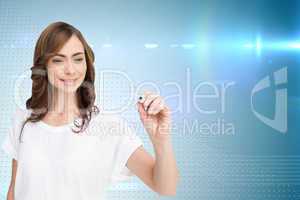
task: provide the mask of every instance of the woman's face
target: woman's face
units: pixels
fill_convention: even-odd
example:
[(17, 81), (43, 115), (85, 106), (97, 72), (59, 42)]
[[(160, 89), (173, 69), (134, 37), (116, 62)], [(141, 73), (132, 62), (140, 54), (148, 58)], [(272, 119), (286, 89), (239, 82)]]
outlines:
[(81, 85), (85, 77), (86, 72), (87, 68), (85, 56), (84, 52), (84, 48), (80, 40), (74, 35), (65, 43), (65, 44), (59, 52), (54, 56), (50, 58), (47, 65), (48, 77), (49, 82), (56, 88), (61, 91), (66, 92), (75, 92), (77, 88)]

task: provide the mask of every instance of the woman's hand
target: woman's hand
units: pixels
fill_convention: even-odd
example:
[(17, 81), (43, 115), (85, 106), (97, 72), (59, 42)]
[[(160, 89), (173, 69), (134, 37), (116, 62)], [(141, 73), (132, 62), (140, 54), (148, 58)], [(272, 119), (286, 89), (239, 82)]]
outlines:
[(137, 104), (141, 120), (145, 128), (149, 135), (153, 145), (155, 154), (155, 163), (151, 173), (153, 173), (153, 177), (152, 180), (154, 187), (159, 194), (166, 195), (176, 195), (176, 189), (179, 178), (179, 172), (177, 168), (174, 154), (172, 144), (170, 139), (171, 133), (171, 113), (169, 108), (165, 104), (163, 99), (159, 95), (149, 92), (145, 92), (141, 99)]
[(151, 140), (154, 145), (163, 143), (169, 140), (170, 139), (171, 121), (171, 115), (170, 110), (165, 103), (162, 97), (158, 95), (151, 92), (145, 92), (143, 96), (140, 97), (139, 102), (137, 102), (138, 111), (139, 111), (140, 118), (146, 130), (149, 135)]

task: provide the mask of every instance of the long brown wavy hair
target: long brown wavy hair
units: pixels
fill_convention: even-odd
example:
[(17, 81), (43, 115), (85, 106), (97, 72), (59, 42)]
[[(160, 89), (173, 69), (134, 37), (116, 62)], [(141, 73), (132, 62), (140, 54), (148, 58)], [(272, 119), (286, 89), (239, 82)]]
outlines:
[(32, 95), (26, 102), (26, 108), (32, 110), (29, 117), (24, 121), (19, 139), (21, 138), (22, 132), (24, 127), (27, 122), (37, 122), (43, 119), (43, 117), (47, 114), (52, 97), (51, 92), (53, 87), (48, 80), (47, 71), (47, 64), (50, 58), (54, 56), (73, 35), (77, 36), (83, 45), (86, 60), (87, 68), (86, 74), (83, 82), (76, 91), (76, 96), (80, 114), (81, 123), (74, 121), (75, 126), (80, 129), (77, 131), (73, 130), (73, 132), (78, 133), (82, 131), (86, 128), (90, 121), (93, 113), (99, 113), (99, 108), (94, 104), (96, 95), (94, 86), (95, 76), (94, 62), (95, 58), (92, 50), (79, 30), (67, 23), (63, 22), (55, 22), (46, 27), (38, 38), (34, 51), (33, 66), (31, 67), (32, 91)]

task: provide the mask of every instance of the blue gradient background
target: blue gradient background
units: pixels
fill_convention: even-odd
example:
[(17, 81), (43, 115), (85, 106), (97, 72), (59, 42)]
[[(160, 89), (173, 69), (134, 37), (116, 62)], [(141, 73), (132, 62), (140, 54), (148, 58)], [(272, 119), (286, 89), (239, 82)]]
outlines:
[[(166, 82), (175, 82), (182, 86), (182, 110), (173, 113), (174, 125), (178, 126), (173, 132), (173, 142), (181, 178), (177, 194), (173, 199), (273, 199), (300, 199), (300, 152), (299, 117), (300, 105), (299, 58), (300, 48), (299, 9), (300, 1), (262, 0), (185, 0), (127, 0), (95, 1), (6, 1), (0, 0), (0, 89), (1, 93), (0, 104), (1, 113), (0, 120), (0, 141), (2, 141), (10, 124), (10, 117), (17, 105), (23, 105), (30, 94), (31, 83), (28, 72), (32, 64), (33, 48), (40, 33), (48, 24), (57, 21), (65, 21), (80, 29), (96, 54), (97, 88), (97, 102), (107, 109), (126, 103), (130, 91), (128, 81), (110, 73), (102, 81), (100, 75), (103, 70), (119, 70), (127, 74), (135, 89), (146, 81), (153, 81), (164, 97), (176, 93), (177, 89), (165, 85)], [(259, 121), (251, 111), (250, 98), (251, 90), (258, 81), (284, 67), (288, 67), (288, 131), (284, 135)], [(201, 100), (198, 104), (205, 109), (218, 109), (215, 114), (200, 114), (191, 104), (193, 90), (188, 94), (187, 72), (190, 71), (191, 89), (204, 80), (216, 85), (226, 82), (234, 82), (233, 86), (228, 89), (226, 95), (225, 112), (221, 111), (220, 102), (214, 99)], [(107, 194), (108, 199), (167, 199), (172, 197), (162, 197), (154, 193), (135, 177), (131, 180), (111, 187)], [(204, 133), (196, 128), (186, 132), (184, 123), (191, 124), (197, 122), (210, 123), (220, 119), (234, 125), (234, 134), (222, 134)], [(275, 87), (271, 87), (259, 94), (255, 100), (255, 109), (271, 118), (274, 114)], [(11, 169), (11, 162), (1, 150), (0, 157), (0, 200), (4, 200), (10, 179)], [(134, 105), (134, 101), (130, 101), (130, 107), (121, 113), (134, 123), (139, 121)], [(136, 132), (144, 141), (146, 149), (153, 154), (153, 150), (146, 133), (141, 129)], [(15, 93), (16, 82), (22, 74), (27, 77)], [(179, 102), (175, 99), (171, 99), (167, 102), (173, 109), (177, 108)], [(153, 89), (149, 85), (144, 88)], [(19, 99), (16, 103), (16, 93)], [(212, 93), (209, 89), (205, 93)], [(189, 104), (191, 109), (187, 110)]]

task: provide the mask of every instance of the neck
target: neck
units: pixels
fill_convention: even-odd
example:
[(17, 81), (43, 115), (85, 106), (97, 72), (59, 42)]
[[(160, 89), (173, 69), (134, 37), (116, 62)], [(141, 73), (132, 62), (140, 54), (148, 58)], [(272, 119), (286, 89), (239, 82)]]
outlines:
[(51, 103), (50, 107), (50, 111), (52, 114), (64, 116), (66, 115), (71, 117), (75, 115), (78, 115), (79, 113), (78, 105), (77, 104), (76, 93), (70, 92), (71, 93), (61, 91), (57, 89), (54, 89), (53, 96), (52, 96), (53, 101)]

